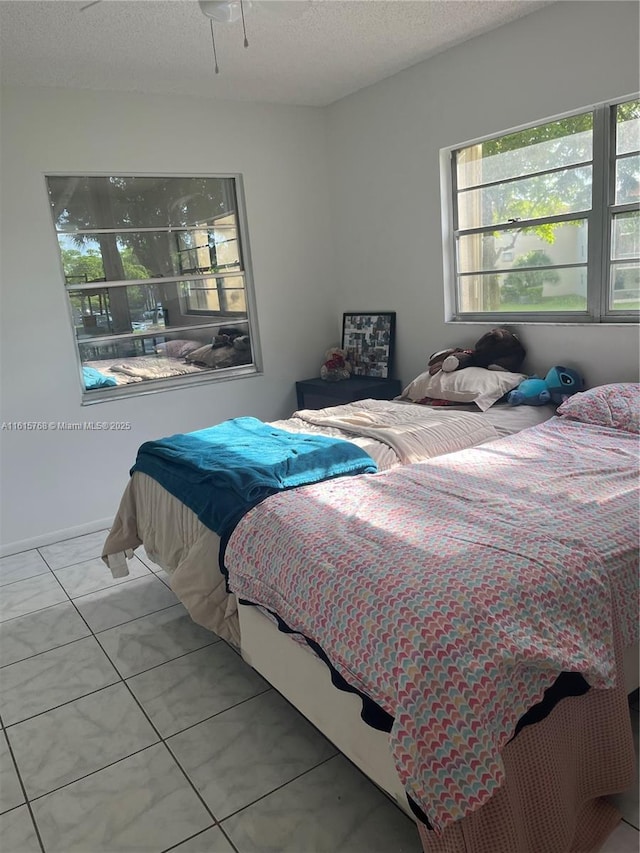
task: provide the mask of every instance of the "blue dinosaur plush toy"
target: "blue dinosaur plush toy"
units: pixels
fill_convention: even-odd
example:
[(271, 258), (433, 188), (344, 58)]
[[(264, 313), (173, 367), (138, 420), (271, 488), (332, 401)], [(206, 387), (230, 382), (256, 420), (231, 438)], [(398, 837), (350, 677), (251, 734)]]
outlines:
[(585, 389), (584, 379), (574, 370), (561, 366), (555, 366), (550, 369), (544, 379), (534, 377), (523, 380), (517, 388), (509, 392), (506, 400), (511, 406), (523, 405), (538, 406), (550, 403), (559, 404), (572, 395)]

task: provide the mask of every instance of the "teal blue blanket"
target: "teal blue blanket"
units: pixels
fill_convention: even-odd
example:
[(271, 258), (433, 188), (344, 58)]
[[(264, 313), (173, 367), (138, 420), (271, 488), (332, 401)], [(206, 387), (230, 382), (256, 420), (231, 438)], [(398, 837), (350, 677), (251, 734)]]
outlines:
[(227, 536), (244, 513), (263, 499), (279, 491), (344, 475), (377, 472), (376, 463), (366, 452), (351, 442), (319, 435), (292, 433), (276, 428), (252, 417), (243, 417), (230, 420), (209, 428), (144, 443), (139, 449), (135, 465), (131, 470), (146, 473), (192, 510), (203, 524), (223, 537)]

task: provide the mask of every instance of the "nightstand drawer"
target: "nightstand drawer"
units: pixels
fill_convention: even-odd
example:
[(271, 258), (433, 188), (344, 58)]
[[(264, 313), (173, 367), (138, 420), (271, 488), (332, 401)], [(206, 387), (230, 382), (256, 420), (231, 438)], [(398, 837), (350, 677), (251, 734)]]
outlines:
[(328, 382), (319, 378), (315, 378), (296, 382), (297, 409), (318, 409), (369, 398), (376, 399), (390, 400), (399, 395), (403, 389), (400, 380), (392, 379), (380, 379), (368, 377), (353, 377), (349, 379), (336, 382)]

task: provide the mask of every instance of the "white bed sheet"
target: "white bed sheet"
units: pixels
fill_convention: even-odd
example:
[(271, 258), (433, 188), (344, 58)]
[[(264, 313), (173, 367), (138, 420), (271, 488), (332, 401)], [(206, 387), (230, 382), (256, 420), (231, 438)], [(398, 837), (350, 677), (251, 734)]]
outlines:
[[(236, 598), (226, 592), (226, 584), (219, 567), (220, 537), (200, 522), (194, 512), (145, 474), (136, 472), (129, 481), (103, 549), (103, 558), (116, 578), (129, 574), (124, 553), (132, 554), (134, 549), (143, 544), (150, 559), (164, 569), (170, 576), (171, 587), (196, 622), (237, 646), (240, 640)], [(434, 443), (428, 443), (427, 449), (431, 456), (438, 455), (438, 441), (442, 452), (443, 440), (448, 452), (521, 430), (552, 417), (553, 407), (518, 407), (498, 406), (484, 413), (470, 413), (467, 406), (460, 413), (467, 420), (477, 421), (477, 428), (464, 434), (454, 431), (452, 436), (436, 427)], [(376, 461), (381, 471), (400, 464), (396, 452), (386, 444), (368, 436), (359, 437), (334, 427), (322, 427), (304, 421), (304, 412), (296, 412), (290, 419), (273, 422), (277, 426), (299, 432), (319, 432), (359, 443)], [(360, 405), (352, 407), (332, 407), (331, 411), (382, 411), (388, 408), (409, 412), (426, 424), (431, 413), (435, 424), (454, 421), (457, 413), (436, 409), (406, 402), (360, 401)]]

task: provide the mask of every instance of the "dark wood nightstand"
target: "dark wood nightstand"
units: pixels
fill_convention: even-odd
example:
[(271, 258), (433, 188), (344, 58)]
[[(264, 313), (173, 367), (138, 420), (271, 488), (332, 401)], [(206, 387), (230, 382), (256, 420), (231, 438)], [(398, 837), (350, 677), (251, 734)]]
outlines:
[(400, 379), (383, 379), (359, 376), (336, 382), (329, 382), (319, 378), (315, 378), (296, 382), (297, 405), (298, 409), (316, 409), (343, 404), (367, 398), (386, 400), (390, 400), (399, 395), (402, 390)]

